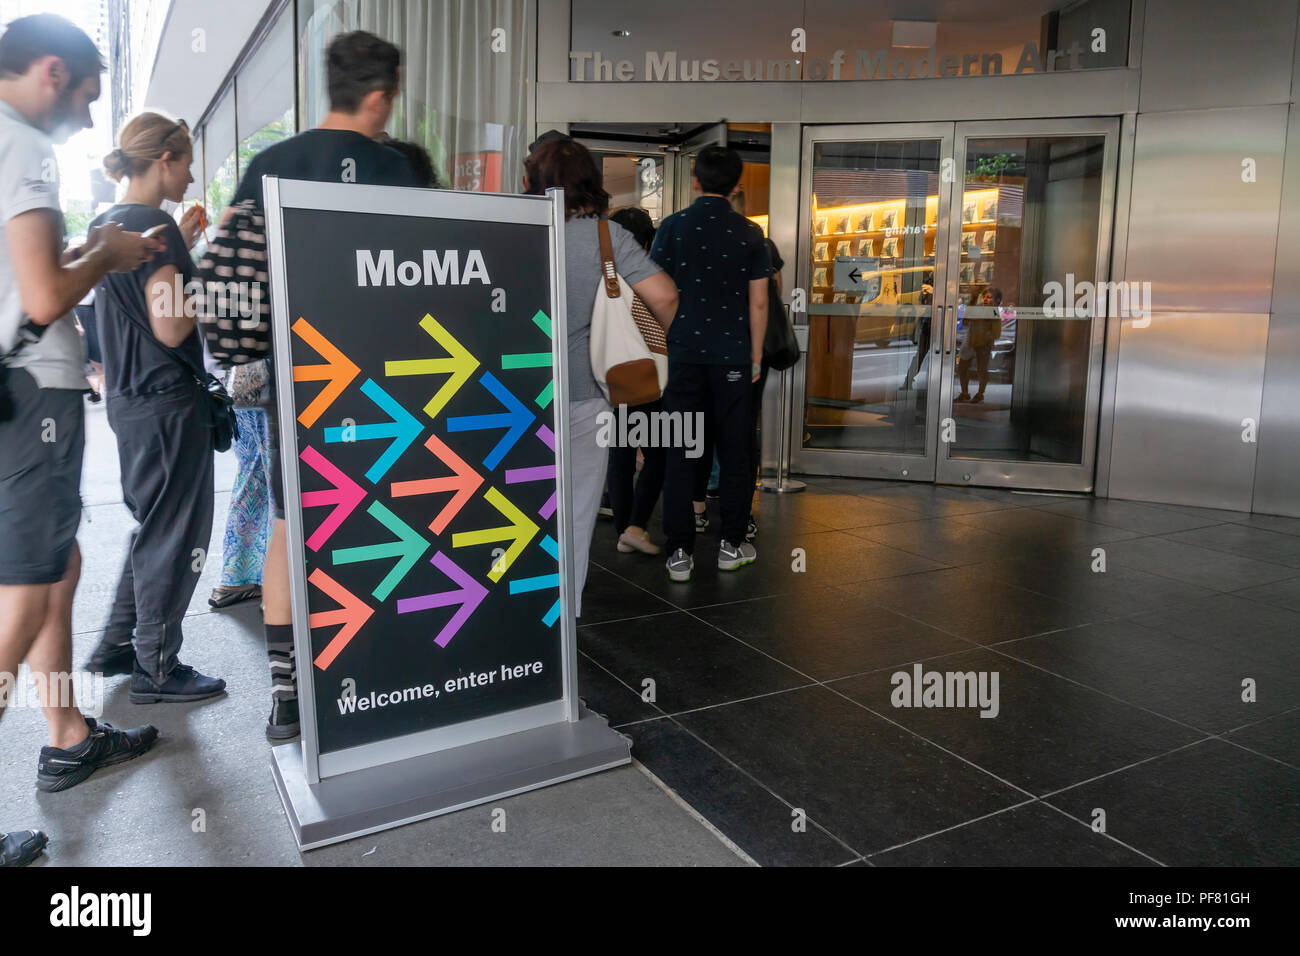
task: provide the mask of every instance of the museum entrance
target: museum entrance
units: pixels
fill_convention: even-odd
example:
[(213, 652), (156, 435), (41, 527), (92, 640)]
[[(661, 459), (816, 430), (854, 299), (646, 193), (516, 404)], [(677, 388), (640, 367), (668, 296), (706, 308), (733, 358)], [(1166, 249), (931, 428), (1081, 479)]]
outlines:
[(1106, 282), (1119, 124), (1110, 119), (925, 124), (814, 126), (804, 127), (798, 288), (806, 290), (807, 355), (796, 376), (792, 406), (792, 464), (796, 472), (1086, 492), (1092, 490), (1104, 329), (1100, 307), (1075, 310), (1073, 291)]

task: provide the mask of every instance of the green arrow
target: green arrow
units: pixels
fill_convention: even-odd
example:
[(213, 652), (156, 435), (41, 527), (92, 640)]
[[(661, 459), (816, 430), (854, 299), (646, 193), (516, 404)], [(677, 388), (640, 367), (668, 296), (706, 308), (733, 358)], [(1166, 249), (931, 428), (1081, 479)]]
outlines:
[(386, 599), (401, 580), (415, 565), (430, 545), (423, 537), (379, 502), (375, 500), (366, 511), (399, 539), (392, 542), (333, 550), (332, 555), (333, 563), (337, 565), (392, 558), (400, 559), (371, 593), (375, 598), (382, 601)]

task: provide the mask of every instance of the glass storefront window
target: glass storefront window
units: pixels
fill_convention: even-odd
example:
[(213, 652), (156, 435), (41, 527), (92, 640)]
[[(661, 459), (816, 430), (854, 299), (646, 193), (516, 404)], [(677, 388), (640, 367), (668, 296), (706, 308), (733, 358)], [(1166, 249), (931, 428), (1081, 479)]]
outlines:
[(207, 122), (203, 130), (205, 149), (205, 202), (210, 222), (219, 222), (222, 214), (233, 196), (237, 183), (235, 99), (231, 91), (227, 91)]
[(298, 18), (301, 113), (303, 129), (317, 124), (328, 111), (324, 51), (335, 35), (362, 28), (395, 43), (403, 52), (402, 92), (395, 104), (389, 131), (395, 138), (418, 142), (429, 150), (441, 181), (454, 188), (488, 192), (518, 191), (530, 132), (527, 127), (528, 51), (534, 43), (535, 5), (529, 0), (347, 0), (299, 0)]
[(295, 134), (292, 4), (280, 14), (270, 31), (236, 77), (237, 123), (240, 137), (238, 174), (242, 176), (253, 156), (266, 147)]

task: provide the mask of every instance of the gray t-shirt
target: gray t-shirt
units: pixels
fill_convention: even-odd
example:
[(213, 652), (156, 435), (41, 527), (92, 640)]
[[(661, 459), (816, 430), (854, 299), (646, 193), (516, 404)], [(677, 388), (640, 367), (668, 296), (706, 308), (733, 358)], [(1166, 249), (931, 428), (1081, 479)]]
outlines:
[[(565, 226), (565, 241), (567, 294), (566, 298), (569, 374), (569, 402), (576, 402), (604, 397), (592, 372), (589, 346), (591, 317), (598, 288), (602, 282), (598, 229), (595, 216), (568, 219)], [(609, 229), (616, 270), (630, 286), (662, 271), (629, 233), (616, 223), (610, 221)]]
[[(7, 352), (15, 343), (18, 330), (25, 320), (15, 270), (10, 257), (7, 230), (9, 221), (22, 214), (37, 209), (48, 209), (57, 216), (60, 241), (63, 237), (63, 218), (60, 211), (58, 172), (51, 140), (6, 102), (0, 100), (0, 353)], [(18, 356), (8, 362), (11, 367), (25, 368), (42, 388), (86, 389), (88, 385), (84, 373), (85, 351), (73, 314), (69, 313), (48, 326), (39, 342), (24, 348)]]

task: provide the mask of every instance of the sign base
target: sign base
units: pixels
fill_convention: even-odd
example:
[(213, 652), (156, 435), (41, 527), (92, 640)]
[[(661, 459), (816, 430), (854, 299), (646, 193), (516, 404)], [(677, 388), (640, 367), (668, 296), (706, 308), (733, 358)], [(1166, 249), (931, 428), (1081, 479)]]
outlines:
[(300, 741), (281, 745), (272, 749), (272, 772), (299, 850), (309, 850), (630, 763), (630, 739), (609, 727), (605, 719), (581, 707), (578, 722), (561, 722), (323, 779), (315, 785), (306, 782)]

